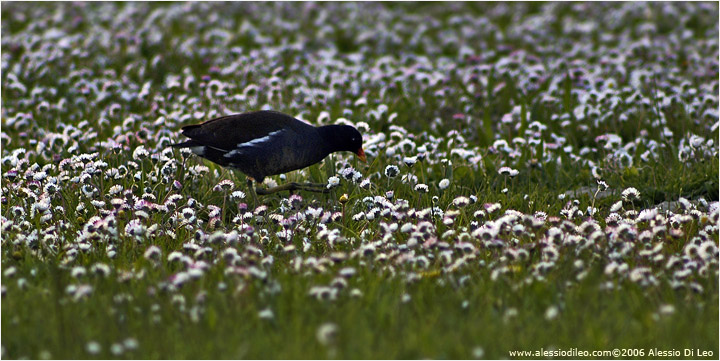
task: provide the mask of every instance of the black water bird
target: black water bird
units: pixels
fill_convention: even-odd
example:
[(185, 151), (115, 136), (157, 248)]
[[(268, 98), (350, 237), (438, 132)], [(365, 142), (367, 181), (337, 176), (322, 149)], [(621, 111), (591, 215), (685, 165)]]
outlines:
[[(285, 114), (273, 111), (257, 111), (220, 117), (200, 124), (186, 126), (181, 129), (182, 134), (191, 139), (171, 146), (179, 148), (188, 148), (195, 154), (222, 166), (237, 169), (261, 184), (265, 177), (304, 168), (319, 162), (333, 152), (348, 151), (355, 153), (361, 161), (365, 162), (366, 158), (362, 145), (362, 136), (354, 127), (347, 125), (329, 125), (316, 127)], [(326, 191), (324, 184), (306, 184), (291, 183), (266, 190), (257, 189), (258, 194), (268, 194), (283, 190), (295, 190)]]

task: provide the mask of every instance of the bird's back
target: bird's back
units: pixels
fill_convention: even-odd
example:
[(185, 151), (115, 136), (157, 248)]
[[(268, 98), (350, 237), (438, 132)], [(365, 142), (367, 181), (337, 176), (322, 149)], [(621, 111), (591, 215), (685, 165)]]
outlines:
[(314, 128), (310, 125), (303, 123), (292, 117), (282, 113), (271, 111), (258, 111), (225, 116), (210, 120), (200, 124), (185, 126), (181, 131), (183, 135), (203, 144), (226, 150), (231, 150), (238, 145), (262, 138), (273, 132), (285, 129), (302, 132), (307, 128)]

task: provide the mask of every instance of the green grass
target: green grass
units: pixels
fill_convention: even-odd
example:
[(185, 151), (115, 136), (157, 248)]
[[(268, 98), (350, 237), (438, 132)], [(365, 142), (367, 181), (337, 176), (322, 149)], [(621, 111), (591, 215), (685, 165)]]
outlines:
[[(582, 282), (567, 287), (561, 279), (513, 290), (506, 282), (493, 282), (487, 276), (477, 275), (461, 287), (452, 279), (429, 278), (410, 285), (370, 271), (359, 274), (351, 284), (364, 292), (361, 298), (343, 296), (331, 303), (309, 299), (306, 292), (310, 279), (278, 271), (275, 280), (282, 288), (276, 295), (263, 294), (260, 282), (248, 282), (244, 291), (239, 293), (234, 290), (240, 282), (229, 283), (226, 291), (220, 291), (201, 283), (190, 285), (180, 293), (186, 298), (184, 310), (172, 302), (170, 295), (148, 296), (145, 291), (153, 285), (145, 280), (122, 285), (104, 279), (91, 282), (97, 288), (92, 302), (58, 304), (63, 292), (44, 293), (31, 289), (21, 293), (13, 287), (7, 291), (21, 295), (3, 301), (3, 323), (13, 333), (3, 345), (9, 354), (23, 355), (32, 350), (54, 349), (53, 358), (82, 357), (84, 343), (91, 339), (107, 345), (134, 335), (139, 340), (142, 348), (126, 357), (175, 358), (315, 358), (469, 358), (475, 347), (482, 346), (489, 357), (503, 357), (508, 350), (532, 350), (554, 346), (558, 349), (603, 350), (615, 348), (712, 349), (717, 327), (710, 322), (719, 316), (703, 297), (677, 294), (667, 289), (648, 295), (636, 287), (628, 286), (614, 292), (602, 292), (597, 289), (599, 275), (589, 276)], [(336, 346), (326, 350), (315, 341), (316, 328), (327, 320), (339, 324)], [(193, 322), (194, 295), (201, 291), (207, 292), (202, 315)], [(676, 304), (677, 313), (654, 320), (652, 313), (663, 303)], [(556, 320), (546, 321), (544, 314), (550, 305), (559, 305), (561, 312)], [(276, 318), (270, 321), (259, 319), (257, 313), (267, 307), (272, 308)], [(38, 271), (37, 277), (62, 283), (69, 280), (54, 280), (53, 269)], [(133, 301), (117, 302), (112, 299), (118, 292), (133, 295)], [(215, 283), (223, 277), (219, 274), (209, 274), (204, 282)], [(718, 292), (715, 281), (708, 278), (706, 285), (712, 293)], [(504, 311), (510, 308), (517, 309), (518, 316), (507, 318)], [(59, 306), (59, 314), (38, 310)], [(410, 301), (402, 303), (402, 294), (410, 294)], [(19, 314), (22, 309), (39, 311)], [(113, 357), (107, 351), (98, 357)]]
[[(512, 358), (509, 351), (644, 349), (709, 351), (718, 356), (718, 258), (689, 252), (690, 244), (717, 245), (718, 166), (717, 79), (717, 4), (576, 4), (438, 4), (126, 3), (48, 4), (3, 3), (2, 42), (2, 313), (2, 358), (255, 359), (326, 359)], [(322, 112), (366, 126), (367, 165), (347, 154), (333, 154), (320, 164), (287, 174), (286, 181), (325, 182), (350, 165), (371, 183), (367, 189), (343, 179), (329, 194), (303, 193), (298, 209), (289, 208), (287, 193), (260, 198), (268, 208), (265, 216), (244, 218), (238, 203), (253, 203), (249, 193), (240, 202), (213, 187), (226, 178), (247, 194), (245, 176), (175, 150), (164, 154), (167, 145), (181, 138), (178, 128), (233, 111), (249, 111), (265, 106), (315, 122)], [(343, 214), (325, 224), (309, 217), (292, 224), (293, 236), (286, 240), (272, 217), (292, 218), (315, 208)], [(171, 281), (186, 269), (167, 258), (175, 250), (205, 268), (202, 275), (175, 288)], [(514, 211), (522, 213), (497, 235), (502, 247), (496, 249), (472, 233), (476, 227), (492, 226)], [(385, 197), (392, 190), (391, 211), (372, 220), (353, 216), (370, 213), (366, 197)], [(110, 200), (145, 199), (160, 206), (177, 196), (170, 208), (143, 212), (129, 205), (117, 211)], [(651, 222), (633, 219), (632, 212), (673, 206)], [(586, 85), (594, 77), (567, 77), (577, 69), (617, 83), (612, 87)], [(336, 284), (336, 299), (320, 300), (310, 295), (312, 289)], [(610, 211), (630, 186), (640, 191), (640, 199)], [(617, 236), (611, 217), (620, 214), (635, 236)], [(543, 253), (557, 226), (565, 238), (554, 243), (558, 259)], [(655, 69), (657, 81), (632, 82), (632, 72)], [(602, 233), (595, 241), (574, 227), (593, 222)], [(409, 167), (402, 160), (427, 144), (426, 158)], [(544, 80), (532, 86), (528, 72), (533, 65), (545, 66)], [(678, 159), (694, 135), (704, 139), (688, 159)], [(597, 198), (593, 165), (611, 188)], [(205, 76), (222, 84), (226, 94), (207, 93)], [(621, 102), (585, 98), (591, 91), (607, 91)], [(616, 133), (622, 144), (606, 149), (599, 137)], [(436, 215), (421, 216), (431, 206), (455, 217), (451, 223)], [(624, 147), (633, 164), (624, 165), (612, 156)], [(659, 31), (649, 47), (641, 41), (652, 25)], [(212, 242), (214, 235), (240, 233), (239, 240)], [(48, 218), (33, 210), (44, 198), (49, 200)], [(599, 115), (578, 115), (579, 105), (597, 107)], [(334, 337), (320, 337), (318, 331), (328, 324), (336, 326)], [(608, 274), (613, 261), (628, 267), (627, 273)], [(464, 208), (452, 204), (458, 196), (477, 198)], [(383, 174), (388, 165), (399, 166), (400, 175), (390, 179)], [(640, 236), (658, 225), (667, 227), (644, 242)], [(606, 58), (622, 52), (624, 72)], [(162, 254), (155, 262), (143, 256), (152, 245)], [(142, 144), (152, 158), (135, 159), (133, 152)], [(350, 267), (358, 273), (337, 285), (342, 270)], [(475, 217), (491, 203), (500, 203), (498, 212)], [(519, 170), (517, 178), (498, 174), (502, 166)], [(44, 188), (54, 176), (60, 189), (51, 195)], [(536, 229), (527, 223), (545, 213), (549, 218)], [(677, 268), (666, 267), (671, 257), (688, 258)], [(446, 242), (450, 251), (422, 245), (433, 241)], [(680, 197), (690, 200), (693, 210), (676, 208)], [(508, 124), (501, 120), (518, 106), (519, 116)], [(224, 253), (230, 248), (240, 256), (233, 266)], [(663, 106), (660, 91), (680, 103)], [(511, 259), (508, 252), (526, 250), (527, 258)], [(107, 265), (108, 275), (93, 274), (96, 265)], [(645, 266), (653, 277), (632, 279)], [(269, 80), (275, 75), (280, 87), (271, 94)], [(459, 148), (473, 155), (468, 160), (451, 152)], [(208, 250), (204, 255), (185, 247), (191, 243)], [(45, 166), (48, 179), (31, 180)], [(104, 218), (115, 223), (104, 228), (93, 225)], [(414, 190), (417, 183), (428, 185), (427, 195)], [(494, 148), (503, 139), (514, 152)], [(77, 294), (74, 287), (91, 286), (87, 295)], [(185, 208), (194, 210), (192, 220), (181, 216)], [(408, 223), (419, 236), (399, 230)], [(677, 272), (692, 261), (685, 279)], [(453, 248), (469, 242), (473, 252)], [(547, 128), (535, 135), (533, 121)], [(514, 145), (517, 137), (537, 144)], [(133, 225), (143, 228), (141, 236), (131, 234)], [(95, 160), (101, 172), (88, 175)], [(122, 173), (118, 178), (104, 173), (113, 169)], [(516, 65), (496, 65), (520, 57)], [(642, 253), (660, 245), (650, 258)], [(54, 39), (51, 27), (65, 32)], [(386, 140), (369, 144), (380, 133)], [(560, 196), (584, 188), (577, 196)], [(180, 86), (168, 85), (178, 75)], [(577, 235), (579, 243), (563, 243)], [(259, 90), (245, 94), (253, 83)], [(147, 94), (136, 98), (147, 83)]]

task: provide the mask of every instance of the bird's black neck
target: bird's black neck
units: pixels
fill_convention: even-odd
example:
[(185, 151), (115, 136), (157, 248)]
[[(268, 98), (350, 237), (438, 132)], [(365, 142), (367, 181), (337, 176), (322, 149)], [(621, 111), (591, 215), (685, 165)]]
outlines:
[(338, 130), (343, 126), (339, 125), (327, 125), (325, 126), (321, 126), (317, 128), (318, 131), (323, 140), (323, 144), (319, 145), (323, 147), (323, 150), (329, 153), (347, 150), (347, 142), (345, 139), (338, 137)]

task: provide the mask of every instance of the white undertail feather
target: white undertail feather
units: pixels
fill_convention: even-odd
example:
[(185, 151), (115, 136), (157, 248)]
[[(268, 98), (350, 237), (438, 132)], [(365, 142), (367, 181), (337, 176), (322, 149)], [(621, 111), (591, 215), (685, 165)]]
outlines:
[(203, 156), (205, 152), (205, 146), (192, 146), (194, 147), (190, 147), (191, 152), (199, 156)]

